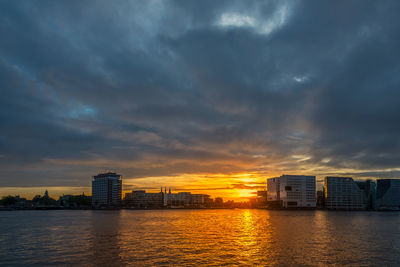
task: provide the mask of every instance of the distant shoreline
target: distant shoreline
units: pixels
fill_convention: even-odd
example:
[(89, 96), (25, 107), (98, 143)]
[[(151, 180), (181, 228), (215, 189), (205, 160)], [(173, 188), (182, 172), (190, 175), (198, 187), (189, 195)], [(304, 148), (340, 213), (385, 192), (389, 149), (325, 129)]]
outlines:
[(341, 212), (345, 211), (350, 212), (400, 212), (400, 210), (356, 210), (334, 209), (330, 209), (308, 208), (300, 208), (278, 209), (254, 208), (230, 208), (226, 207), (218, 208), (114, 208), (116, 209), (110, 208), (101, 209), (85, 208), (60, 208), (54, 207), (44, 208), (18, 209), (12, 208), (8, 208), (0, 207), (0, 211), (33, 211), (56, 210), (65, 211), (78, 210), (82, 210), (105, 211), (128, 210), (140, 210), (144, 211), (149, 210), (147, 211), (162, 210), (171, 210), (169, 211), (178, 210), (228, 210), (241, 209), (239, 210), (246, 209), (262, 210), (277, 211), (320, 211), (337, 212)]

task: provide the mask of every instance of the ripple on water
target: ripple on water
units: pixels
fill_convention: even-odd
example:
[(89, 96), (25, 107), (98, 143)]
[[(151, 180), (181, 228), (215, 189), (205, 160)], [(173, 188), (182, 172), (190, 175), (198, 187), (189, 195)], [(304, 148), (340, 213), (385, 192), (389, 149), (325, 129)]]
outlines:
[(123, 210), (119, 211), (28, 211), (2, 212), (0, 218), (0, 265), (78, 265), (82, 266), (167, 265), (189, 266), (210, 265), (218, 266), (225, 265), (352, 265), (372, 266), (377, 265), (397, 265), (400, 260), (400, 213), (300, 211), (232, 210)]

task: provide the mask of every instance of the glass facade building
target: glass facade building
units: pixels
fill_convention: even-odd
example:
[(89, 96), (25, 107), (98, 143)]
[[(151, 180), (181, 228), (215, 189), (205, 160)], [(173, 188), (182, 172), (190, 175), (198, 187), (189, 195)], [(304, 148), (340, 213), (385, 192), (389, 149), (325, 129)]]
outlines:
[(350, 177), (325, 177), (324, 186), (324, 202), (325, 208), (329, 209), (346, 210), (365, 210), (367, 207), (367, 197), (364, 190), (362, 190), (356, 182)]
[(93, 177), (92, 184), (92, 206), (97, 208), (102, 207), (118, 207), (121, 205), (122, 185), (121, 175), (113, 172), (108, 172), (104, 173), (101, 173)]
[(378, 179), (377, 182), (376, 204), (376, 208), (379, 210), (400, 210), (400, 179)]

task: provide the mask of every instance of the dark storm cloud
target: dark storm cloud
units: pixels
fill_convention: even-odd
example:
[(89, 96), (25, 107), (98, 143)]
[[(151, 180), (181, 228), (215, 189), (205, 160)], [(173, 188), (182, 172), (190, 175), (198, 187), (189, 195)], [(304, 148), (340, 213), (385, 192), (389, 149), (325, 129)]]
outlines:
[(19, 2), (0, 3), (0, 110), (0, 164), (4, 171), (0, 179), (0, 186), (41, 185), (77, 185), (102, 167), (115, 167), (129, 177), (143, 177), (205, 172), (228, 173), (249, 171), (264, 172), (276, 168), (282, 171), (305, 170), (308, 166), (319, 167), (319, 174), (324, 168), (353, 169), (355, 174), (392, 175), (399, 167), (400, 135), (400, 54), (400, 23), (397, 18), (400, 4), (396, 1), (287, 1), (145, 1), (141, 2), (117, 1)]

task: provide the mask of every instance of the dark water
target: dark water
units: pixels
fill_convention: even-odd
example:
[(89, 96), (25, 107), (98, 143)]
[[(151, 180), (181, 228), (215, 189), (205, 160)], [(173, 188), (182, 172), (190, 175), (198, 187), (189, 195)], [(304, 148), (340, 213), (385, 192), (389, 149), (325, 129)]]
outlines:
[(108, 266), (130, 265), (137, 266), (162, 265), (188, 266), (211, 265), (269, 265), (292, 266), (328, 265), (373, 266), (400, 266), (400, 213), (392, 212), (346, 212), (300, 211), (234, 210), (172, 210), (150, 211), (124, 210), (120, 211), (24, 211), (0, 212), (0, 265), (11, 266), (44, 265), (55, 266), (59, 265)]

